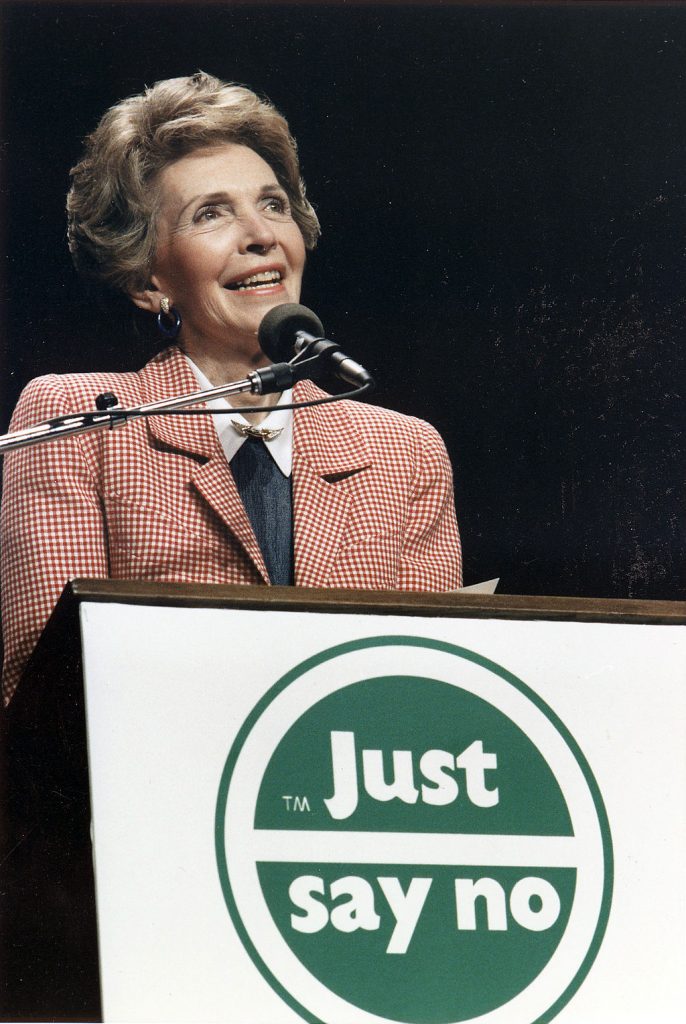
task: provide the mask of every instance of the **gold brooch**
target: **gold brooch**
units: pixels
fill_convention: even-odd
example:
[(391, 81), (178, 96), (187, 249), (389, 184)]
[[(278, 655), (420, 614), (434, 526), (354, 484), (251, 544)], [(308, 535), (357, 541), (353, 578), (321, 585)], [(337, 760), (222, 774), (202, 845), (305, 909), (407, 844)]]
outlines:
[(237, 421), (229, 420), (232, 426), (238, 434), (244, 437), (250, 437), (260, 439), (266, 442), (271, 441), (278, 437), (281, 433), (283, 428), (272, 429), (264, 427), (256, 427), (249, 424), (243, 424)]

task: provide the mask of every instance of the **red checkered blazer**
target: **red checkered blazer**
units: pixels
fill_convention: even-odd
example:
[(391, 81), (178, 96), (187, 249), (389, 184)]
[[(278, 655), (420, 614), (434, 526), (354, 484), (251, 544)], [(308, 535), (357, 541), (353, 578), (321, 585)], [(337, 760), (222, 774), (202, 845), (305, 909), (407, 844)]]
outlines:
[[(118, 430), (83, 434), (6, 455), (2, 512), (2, 612), (5, 647), (3, 694), (9, 700), (30, 654), (67, 580), (75, 576), (212, 583), (270, 583), (264, 562), (210, 417), (158, 417), (135, 421)], [(303, 586), (440, 591), (459, 587), (461, 582), (461, 553), (453, 501), (451, 466), (437, 431), (421, 421), (368, 405), (345, 402), (295, 411), (293, 457), (294, 584)], [(15, 430), (54, 416), (92, 409), (96, 395), (111, 390), (125, 407), (197, 390), (196, 380), (178, 348), (165, 349), (138, 373), (53, 375), (32, 380), (21, 396), (10, 427)], [(321, 394), (309, 381), (296, 385), (295, 400), (307, 400)]]

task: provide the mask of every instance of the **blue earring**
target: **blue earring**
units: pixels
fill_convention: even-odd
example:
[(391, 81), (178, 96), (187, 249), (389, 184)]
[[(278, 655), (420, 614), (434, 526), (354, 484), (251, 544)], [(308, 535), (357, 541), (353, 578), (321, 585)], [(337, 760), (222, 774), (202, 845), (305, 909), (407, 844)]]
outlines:
[(169, 297), (163, 296), (160, 303), (160, 311), (157, 316), (157, 326), (160, 333), (164, 338), (172, 340), (178, 336), (182, 324), (182, 320), (178, 311), (170, 305)]

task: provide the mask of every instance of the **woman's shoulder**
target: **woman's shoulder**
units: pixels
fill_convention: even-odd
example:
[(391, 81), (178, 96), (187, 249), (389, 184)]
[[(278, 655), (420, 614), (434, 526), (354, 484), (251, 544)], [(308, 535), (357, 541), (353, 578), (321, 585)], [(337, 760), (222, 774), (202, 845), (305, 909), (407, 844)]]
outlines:
[(113, 392), (121, 403), (129, 404), (129, 396), (136, 391), (135, 385), (138, 375), (134, 373), (118, 373), (94, 372), (89, 373), (50, 374), (37, 377), (28, 382), (21, 393), (12, 420), (12, 429), (21, 429), (24, 425), (72, 412), (94, 411), (97, 396), (105, 392)]
[(54, 373), (40, 376), (29, 381), (22, 392), (22, 398), (58, 397), (69, 398), (76, 396), (80, 397), (98, 394), (109, 387), (118, 385), (129, 388), (136, 385), (139, 375), (137, 371), (127, 372), (94, 371), (96, 372), (85, 372), (58, 374)]
[(166, 350), (157, 355), (139, 371), (102, 371), (44, 375), (31, 379), (24, 388), (19, 398), (12, 421), (12, 429), (19, 429), (27, 424), (72, 412), (94, 411), (97, 396), (108, 392), (115, 395), (120, 405), (136, 405), (144, 402), (148, 399), (147, 377), (160, 366), (176, 358)]

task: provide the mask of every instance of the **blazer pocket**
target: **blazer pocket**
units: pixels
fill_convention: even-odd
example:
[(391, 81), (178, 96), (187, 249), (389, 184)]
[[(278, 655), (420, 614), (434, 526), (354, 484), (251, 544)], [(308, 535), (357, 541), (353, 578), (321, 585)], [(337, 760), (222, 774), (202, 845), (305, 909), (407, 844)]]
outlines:
[(139, 578), (165, 580), (189, 578), (198, 574), (202, 567), (226, 557), (227, 537), (219, 538), (210, 524), (191, 516), (175, 518), (155, 508), (130, 502), (118, 497), (108, 496), (104, 499), (111, 575), (116, 578)]

